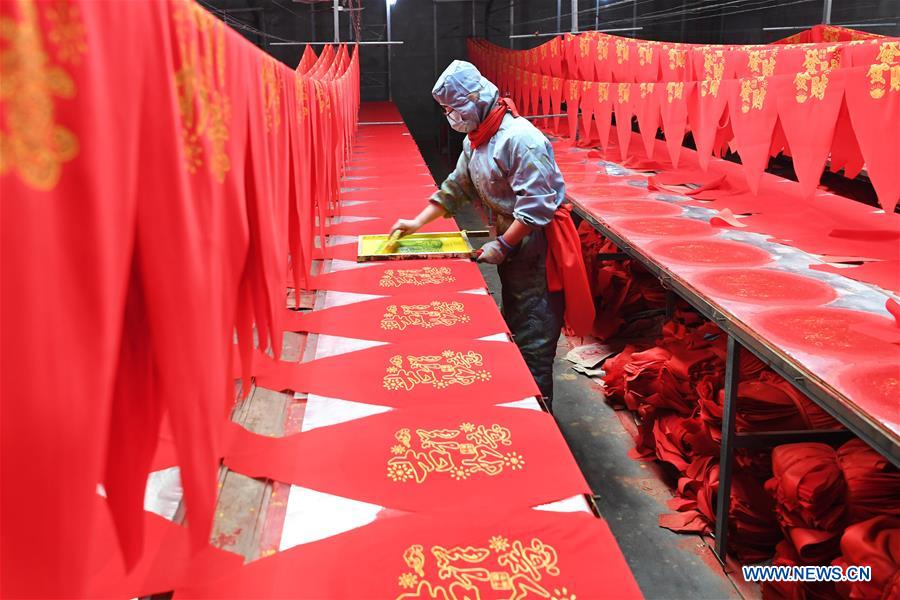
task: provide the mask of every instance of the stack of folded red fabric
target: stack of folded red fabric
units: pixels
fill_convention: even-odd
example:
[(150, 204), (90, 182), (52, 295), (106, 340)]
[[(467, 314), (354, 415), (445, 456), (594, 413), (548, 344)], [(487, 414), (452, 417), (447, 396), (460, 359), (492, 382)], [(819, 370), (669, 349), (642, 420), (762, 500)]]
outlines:
[(878, 599), (895, 597), (900, 590), (900, 472), (884, 458), (860, 440), (854, 438), (836, 450), (824, 444), (810, 443), (782, 445), (772, 451), (774, 477), (765, 486), (775, 500), (775, 512), (787, 538), (778, 545), (773, 565), (872, 565), (872, 581), (855, 583), (768, 583), (762, 587), (765, 599), (808, 599), (840, 597), (858, 599)]
[(596, 305), (596, 315), (592, 336), (604, 341), (616, 335), (638, 338), (652, 334), (658, 326), (658, 320), (645, 313), (658, 310), (665, 306), (665, 293), (657, 279), (639, 265), (629, 260), (601, 260), (597, 258), (598, 254), (619, 252), (617, 247), (585, 222), (579, 228), (583, 255)]

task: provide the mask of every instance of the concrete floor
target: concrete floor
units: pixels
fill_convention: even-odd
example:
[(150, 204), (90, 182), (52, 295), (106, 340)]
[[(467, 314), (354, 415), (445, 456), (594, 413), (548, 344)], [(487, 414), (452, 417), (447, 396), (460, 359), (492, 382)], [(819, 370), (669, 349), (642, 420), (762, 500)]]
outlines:
[[(597, 506), (613, 532), (645, 597), (649, 599), (723, 599), (759, 597), (758, 590), (741, 582), (740, 587), (722, 570), (705, 539), (696, 535), (679, 535), (658, 526), (657, 515), (669, 511), (665, 503), (672, 496), (672, 474), (664, 472), (656, 463), (639, 462), (630, 458), (627, 453), (634, 445), (630, 431), (635, 431), (631, 414), (614, 410), (605, 403), (602, 391), (591, 379), (572, 370), (569, 362), (562, 358), (572, 345), (564, 336), (560, 341), (555, 364), (554, 416), (596, 498)], [(461, 229), (480, 229), (484, 227), (480, 212), (468, 207), (455, 218)], [(499, 299), (500, 285), (495, 266), (479, 265), (495, 299)]]

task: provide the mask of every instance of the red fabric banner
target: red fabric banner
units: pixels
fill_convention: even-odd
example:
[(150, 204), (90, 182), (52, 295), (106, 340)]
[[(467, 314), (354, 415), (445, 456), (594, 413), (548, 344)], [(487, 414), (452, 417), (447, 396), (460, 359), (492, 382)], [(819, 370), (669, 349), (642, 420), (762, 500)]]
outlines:
[(417, 409), (399, 410), (276, 439), (258, 435), (239, 428), (224, 461), (231, 470), (253, 477), (264, 477), (391, 508), (417, 512), (442, 512), (469, 509), (477, 511), (484, 507), (486, 498), (496, 499), (509, 507), (530, 507), (591, 492), (551, 416), (538, 410), (484, 406), (461, 411), (453, 405), (436, 405)]
[(452, 402), (458, 404), (495, 404), (519, 400), (540, 394), (516, 346), (512, 343), (449, 339), (442, 341), (421, 341), (387, 345), (303, 363), (292, 363), (260, 357), (254, 368), (257, 384), (272, 390), (289, 390), (312, 393), (343, 399), (399, 407), (417, 406), (431, 402)]
[[(389, 295), (394, 295), (410, 292), (431, 290), (444, 292), (483, 289), (487, 286), (477, 266), (469, 261), (427, 260), (411, 260), (399, 262), (387, 262), (319, 275), (311, 279), (311, 289), (323, 289), (348, 292)], [(355, 260), (356, 252), (356, 244), (351, 244), (353, 251)]]
[(642, 596), (606, 523), (588, 514), (573, 513), (561, 514), (530, 510), (500, 512), (485, 510), (473, 513), (405, 516), (380, 519), (371, 525), (332, 538), (295, 547), (229, 572), (210, 572), (177, 590), (175, 598), (348, 598), (498, 598), (535, 596), (564, 598), (597, 596), (626, 600)]
[(285, 311), (283, 315), (285, 329), (292, 331), (301, 331), (388, 342), (410, 341), (423, 335), (459, 338), (478, 338), (508, 331), (492, 297), (486, 294), (452, 293), (416, 292), (321, 310), (309, 311)]

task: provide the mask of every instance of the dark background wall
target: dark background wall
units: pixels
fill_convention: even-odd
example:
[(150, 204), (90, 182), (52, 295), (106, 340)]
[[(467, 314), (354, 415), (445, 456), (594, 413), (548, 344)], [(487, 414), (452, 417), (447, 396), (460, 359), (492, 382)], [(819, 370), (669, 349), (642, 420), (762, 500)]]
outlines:
[[(513, 35), (570, 31), (572, 0), (397, 0), (391, 9), (392, 39), (404, 42), (401, 46), (361, 45), (361, 92), (364, 100), (386, 100), (390, 96), (396, 103), (437, 179), (446, 175), (459, 152), (461, 136), (449, 130), (429, 93), (436, 77), (451, 60), (466, 58), (466, 38), (474, 34), (501, 45), (528, 48), (549, 40), (549, 36), (510, 39), (510, 4), (514, 14)], [(823, 21), (823, 0), (579, 0), (579, 30), (625, 29), (614, 33), (646, 39), (695, 43), (767, 43)], [(310, 41), (330, 41), (334, 39), (332, 0), (313, 3), (289, 0), (199, 0), (204, 5), (272, 55), (293, 68), (298, 62), (304, 46), (283, 44)], [(868, 24), (856, 28), (886, 35), (900, 35), (900, 0), (832, 0), (832, 24)], [(364, 41), (386, 41), (386, 0), (360, 0), (360, 38)], [(342, 42), (355, 39), (350, 24), (350, 11), (341, 11), (339, 35)], [(388, 76), (388, 52), (391, 52), (390, 87)], [(793, 29), (765, 30), (774, 27), (797, 27)]]

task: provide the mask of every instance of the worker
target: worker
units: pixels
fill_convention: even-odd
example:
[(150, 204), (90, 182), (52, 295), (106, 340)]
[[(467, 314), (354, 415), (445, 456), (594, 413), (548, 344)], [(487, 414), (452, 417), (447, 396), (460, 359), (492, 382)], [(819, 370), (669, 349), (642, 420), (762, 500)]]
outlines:
[[(565, 185), (548, 139), (526, 119), (519, 116), (512, 101), (500, 95), (497, 87), (481, 75), (475, 66), (456, 59), (439, 78), (431, 92), (454, 130), (467, 134), (455, 170), (449, 175), (421, 213), (413, 219), (398, 219), (392, 230), (407, 236), (439, 217), (452, 217), (464, 203), (480, 199), (493, 214), (498, 236), (483, 246), (478, 262), (496, 264), (502, 287), (502, 312), (509, 328), (549, 408), (553, 392), (553, 364), (564, 317), (569, 321), (569, 289), (564, 296), (559, 285), (548, 284), (548, 237), (551, 223), (562, 223), (566, 230), (555, 229), (551, 242), (563, 237), (570, 243), (564, 257), (568, 263), (577, 263), (582, 281), (573, 287), (581, 287), (580, 310), (585, 311), (580, 320), (593, 322), (593, 307), (576, 233), (567, 210), (558, 210), (565, 197)], [(560, 280), (560, 274), (550, 273), (552, 279)], [(583, 304), (586, 289), (589, 307)]]

